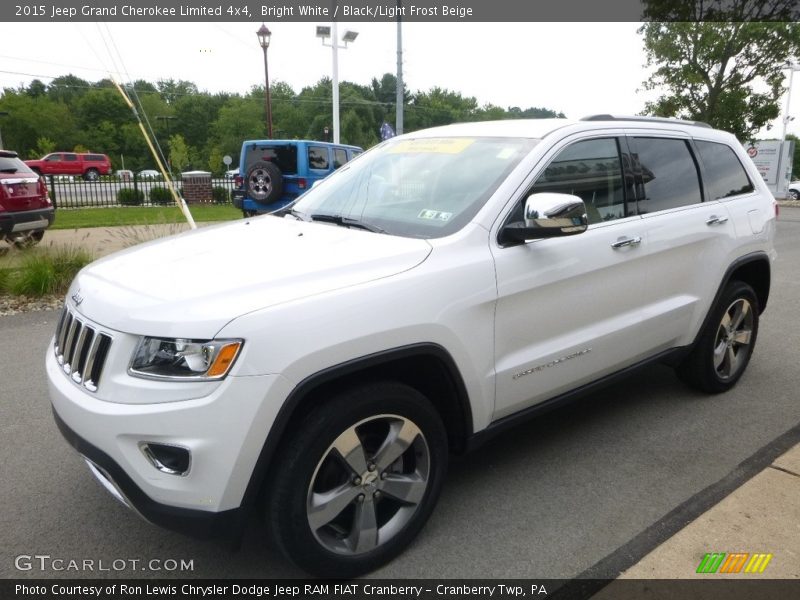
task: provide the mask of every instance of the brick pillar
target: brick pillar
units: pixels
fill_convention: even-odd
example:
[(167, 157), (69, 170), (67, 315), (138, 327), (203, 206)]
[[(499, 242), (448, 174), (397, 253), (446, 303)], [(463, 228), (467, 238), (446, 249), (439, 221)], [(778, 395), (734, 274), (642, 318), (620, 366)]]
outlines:
[(209, 204), (213, 202), (211, 173), (203, 171), (191, 171), (182, 173), (183, 196), (187, 204)]

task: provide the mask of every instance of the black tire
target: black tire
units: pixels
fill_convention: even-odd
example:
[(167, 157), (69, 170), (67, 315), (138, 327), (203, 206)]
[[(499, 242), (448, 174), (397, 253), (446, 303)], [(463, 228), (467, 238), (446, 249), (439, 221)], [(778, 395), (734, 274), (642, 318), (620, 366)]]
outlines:
[(97, 169), (91, 168), (86, 171), (83, 178), (87, 181), (94, 182), (99, 180), (100, 174)]
[[(375, 569), (391, 560), (410, 544), (428, 519), (437, 501), (446, 472), (448, 456), (447, 436), (439, 415), (423, 395), (404, 384), (385, 382), (365, 385), (343, 392), (316, 408), (291, 435), (276, 461), (276, 471), (267, 483), (267, 522), (279, 548), (297, 566), (317, 577), (350, 578)], [(340, 447), (347, 447), (349, 460), (343, 458)]]
[(746, 369), (755, 346), (758, 331), (759, 317), (759, 308), (758, 299), (752, 287), (742, 281), (733, 281), (728, 284), (718, 302), (712, 310), (710, 317), (693, 350), (678, 367), (678, 375), (690, 386), (707, 393), (719, 393), (727, 391), (735, 385)]
[(32, 247), (36, 245), (42, 241), (45, 231), (46, 230), (35, 230), (12, 240), (14, 246), (20, 249), (24, 249)]
[(790, 189), (788, 193), (790, 199), (792, 200), (796, 200), (800, 199), (800, 193), (799, 191), (794, 189)]
[(247, 172), (247, 176), (245, 181), (248, 196), (253, 200), (259, 203), (266, 204), (270, 204), (279, 200), (283, 191), (283, 179), (280, 169), (273, 163), (266, 161), (257, 161), (251, 165)]

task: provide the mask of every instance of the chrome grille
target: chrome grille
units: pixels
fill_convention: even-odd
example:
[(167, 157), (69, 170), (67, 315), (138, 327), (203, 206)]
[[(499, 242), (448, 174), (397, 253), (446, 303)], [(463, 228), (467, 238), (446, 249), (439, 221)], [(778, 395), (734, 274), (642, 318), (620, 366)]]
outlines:
[(60, 317), (56, 332), (54, 350), (57, 361), (67, 375), (75, 382), (92, 392), (96, 392), (102, 372), (104, 363), (109, 351), (112, 339), (110, 335), (97, 331), (95, 327), (72, 312), (66, 305)]

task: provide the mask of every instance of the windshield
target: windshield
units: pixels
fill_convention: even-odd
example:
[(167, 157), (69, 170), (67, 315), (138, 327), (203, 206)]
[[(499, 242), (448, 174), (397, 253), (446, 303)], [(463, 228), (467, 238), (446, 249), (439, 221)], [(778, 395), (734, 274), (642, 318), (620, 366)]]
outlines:
[(506, 177), (535, 144), (536, 140), (517, 138), (468, 138), (454, 137), (391, 140), (362, 155), (307, 192), (293, 207), (293, 212), (302, 218), (349, 224), (360, 223), (374, 230), (407, 237), (434, 238), (451, 234), (469, 222)]

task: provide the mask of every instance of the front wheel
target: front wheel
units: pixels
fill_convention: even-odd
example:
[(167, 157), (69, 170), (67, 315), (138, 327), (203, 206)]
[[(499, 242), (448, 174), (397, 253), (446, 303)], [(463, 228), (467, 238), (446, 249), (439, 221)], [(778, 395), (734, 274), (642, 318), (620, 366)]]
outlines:
[(441, 419), (427, 399), (414, 389), (402, 384), (388, 382), (361, 386), (342, 393), (316, 408), (293, 435), (278, 460), (275, 476), (269, 484), (268, 521), (278, 545), (290, 560), (308, 572), (321, 577), (349, 578), (373, 570), (395, 557), (413, 540), (430, 515), (438, 498), (446, 471), (448, 454), (447, 439)]
[(678, 368), (678, 372), (682, 379), (693, 387), (708, 393), (718, 393), (726, 391), (733, 387), (744, 372), (752, 355), (757, 336), (759, 320), (759, 306), (757, 297), (752, 287), (742, 281), (733, 281), (728, 284), (719, 301), (712, 311), (711, 316), (694, 349)]
[(84, 175), (84, 180), (91, 182), (95, 182), (99, 180), (100, 176), (98, 169), (88, 169)]
[(45, 231), (43, 230), (35, 230), (20, 234), (16, 237), (8, 239), (13, 245), (19, 249), (26, 249), (34, 246), (38, 244), (42, 241)]
[(794, 189), (790, 189), (788, 193), (790, 199), (792, 200), (796, 200), (800, 199), (800, 191)]

